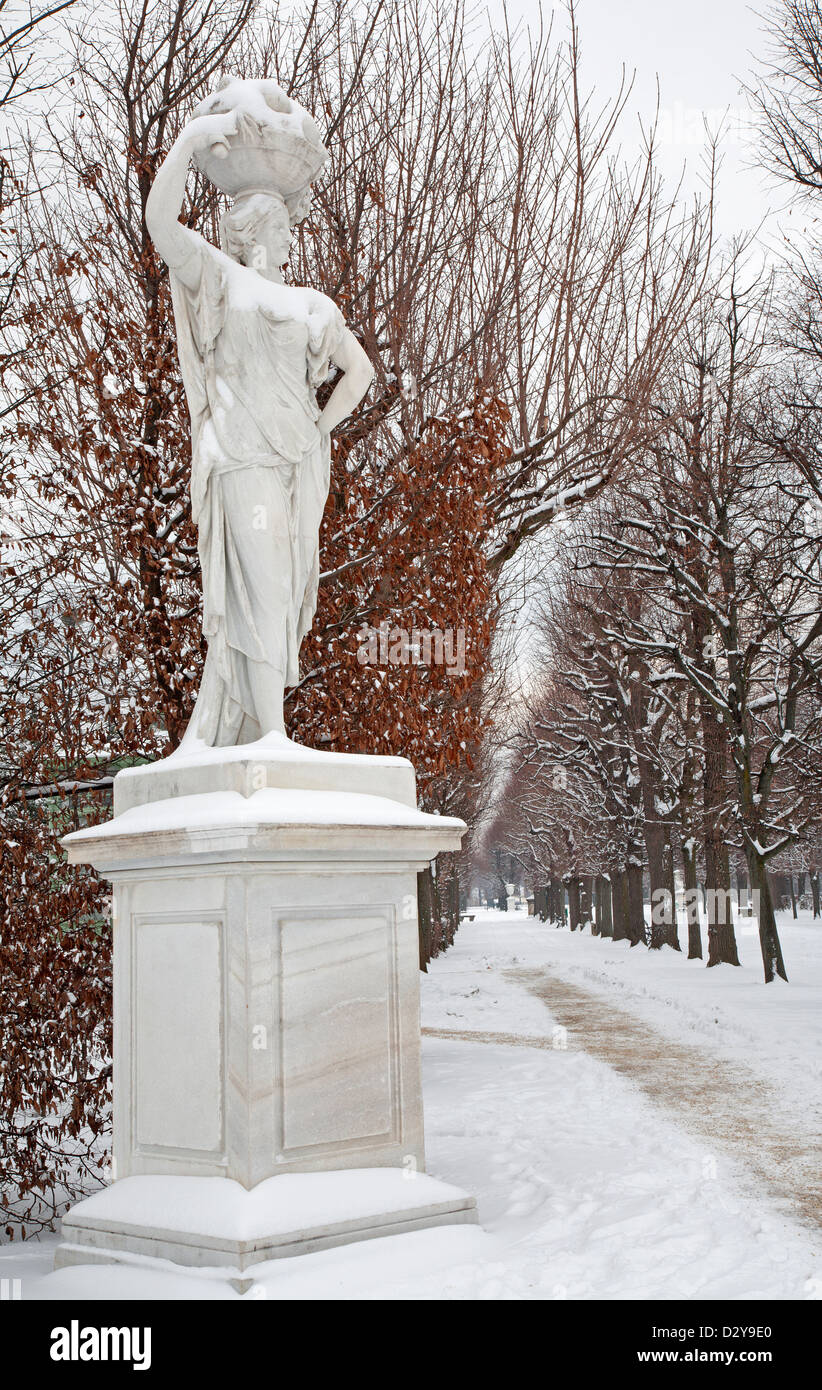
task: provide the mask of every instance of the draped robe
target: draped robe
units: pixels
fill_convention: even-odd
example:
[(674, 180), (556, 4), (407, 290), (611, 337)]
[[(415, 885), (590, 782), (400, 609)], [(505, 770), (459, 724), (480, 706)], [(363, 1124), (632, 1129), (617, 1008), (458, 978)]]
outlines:
[(329, 486), (330, 443), (318, 430), (315, 388), (327, 377), (330, 360), (345, 333), (342, 315), (330, 299), (316, 291), (275, 284), (234, 261), (189, 230), (190, 251), (183, 268), (191, 288), (171, 270), (171, 286), (181, 370), (191, 418), (192, 459), (191, 482), (192, 517), (197, 526), (203, 590), (203, 630), (209, 648), (198, 700), (183, 742), (214, 746), (250, 742), (262, 734), (248, 676), (248, 662), (265, 662), (280, 672), (288, 686), (299, 681), (299, 645), (311, 626), (316, 605), (319, 573), (319, 528)]

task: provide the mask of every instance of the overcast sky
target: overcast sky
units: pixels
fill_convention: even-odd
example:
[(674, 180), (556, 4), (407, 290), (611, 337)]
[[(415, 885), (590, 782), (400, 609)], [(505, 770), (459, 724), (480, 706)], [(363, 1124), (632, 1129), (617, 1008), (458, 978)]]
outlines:
[[(797, 235), (805, 219), (801, 211), (790, 207), (786, 185), (773, 183), (756, 166), (756, 141), (742, 87), (751, 78), (768, 45), (762, 21), (747, 0), (691, 0), (674, 4), (669, 0), (576, 0), (581, 43), (583, 87), (594, 89), (598, 103), (618, 92), (623, 64), (634, 83), (619, 133), (626, 156), (635, 156), (641, 148), (639, 117), (650, 124), (657, 106), (657, 80), (660, 96), (658, 135), (659, 162), (669, 184), (676, 185), (685, 168), (683, 192), (693, 192), (704, 178), (703, 112), (715, 129), (724, 121), (723, 160), (718, 189), (717, 228), (725, 238), (762, 226), (760, 240), (772, 249), (779, 246), (783, 229)], [(566, 0), (543, 0), (543, 13), (552, 17), (555, 43), (568, 33)], [(512, 22), (537, 22), (539, 0), (506, 0)], [(486, 6), (492, 22), (501, 18), (504, 0), (478, 0), (478, 7)], [(76, 17), (94, 11), (94, 0), (79, 0)], [(24, 0), (12, 0), (9, 10), (20, 8)], [(758, 8), (765, 9), (772, 0), (758, 0)]]
[[(704, 144), (700, 114), (705, 112), (716, 127), (723, 112), (728, 111), (719, 194), (718, 226), (725, 236), (753, 228), (773, 209), (765, 231), (772, 241), (785, 216), (786, 193), (749, 166), (756, 160), (756, 147), (742, 85), (751, 76), (767, 42), (761, 19), (745, 0), (696, 0), (675, 4), (667, 0), (578, 0), (577, 16), (582, 48), (583, 80), (602, 97), (618, 89), (622, 64), (636, 76), (621, 134), (626, 153), (639, 148), (638, 112), (648, 122), (657, 106), (657, 78), (660, 86), (660, 155), (665, 174), (675, 180), (686, 164), (686, 187), (694, 189), (700, 176), (700, 154)], [(508, 0), (509, 15), (533, 21), (538, 11), (538, 0)], [(554, 12), (554, 35), (568, 32), (565, 6), (544, 4), (544, 13)], [(487, 0), (491, 16), (501, 9), (501, 0)]]

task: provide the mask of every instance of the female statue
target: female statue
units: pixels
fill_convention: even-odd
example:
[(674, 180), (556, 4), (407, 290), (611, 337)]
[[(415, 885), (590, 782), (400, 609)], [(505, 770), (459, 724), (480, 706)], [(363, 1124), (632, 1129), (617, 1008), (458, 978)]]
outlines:
[[(284, 285), (281, 269), (289, 255), (291, 228), (305, 213), (311, 180), (327, 157), (312, 119), (274, 83), (225, 79), (218, 92), (199, 106), (157, 172), (145, 214), (153, 241), (169, 267), (181, 369), (191, 418), (192, 446), (191, 499), (201, 561), (207, 655), (199, 696), (182, 747), (246, 744), (276, 730), (283, 733), (283, 687), (297, 683), (299, 647), (312, 622), (317, 600), (319, 527), (329, 487), (330, 431), (360, 402), (373, 376), (371, 364), (332, 301), (317, 291)], [(221, 221), (221, 251), (178, 221), (191, 158), (235, 201)], [(321, 413), (314, 392), (326, 378), (331, 363), (342, 374)]]

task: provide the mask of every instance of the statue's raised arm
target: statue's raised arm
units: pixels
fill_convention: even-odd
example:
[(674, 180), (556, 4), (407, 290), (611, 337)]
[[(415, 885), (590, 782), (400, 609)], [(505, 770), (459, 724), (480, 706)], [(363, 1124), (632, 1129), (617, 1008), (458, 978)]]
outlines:
[[(273, 82), (225, 79), (219, 90), (200, 104), (157, 172), (145, 214), (152, 239), (169, 267), (181, 369), (192, 421), (192, 514), (198, 528), (208, 652), (200, 692), (184, 742), (187, 747), (247, 743), (275, 730), (283, 732), (283, 688), (299, 681), (299, 647), (312, 622), (317, 600), (319, 527), (329, 487), (330, 432), (361, 401), (373, 376), (371, 364), (334, 303), (318, 291), (284, 285), (281, 269), (289, 256), (291, 228), (306, 214), (311, 184), (328, 157), (312, 118)], [(178, 222), (190, 161), (234, 200), (221, 220), (221, 250)], [(342, 373), (321, 413), (314, 392), (327, 377), (331, 363)]]
[(229, 152), (228, 137), (237, 135), (238, 115), (236, 109), (231, 111), (192, 118), (185, 126), (166, 157), (155, 178), (146, 204), (146, 223), (155, 246), (169, 267), (180, 273), (190, 249), (192, 233), (181, 225), (178, 219), (181, 210), (190, 163), (199, 154), (211, 159), (226, 158)]

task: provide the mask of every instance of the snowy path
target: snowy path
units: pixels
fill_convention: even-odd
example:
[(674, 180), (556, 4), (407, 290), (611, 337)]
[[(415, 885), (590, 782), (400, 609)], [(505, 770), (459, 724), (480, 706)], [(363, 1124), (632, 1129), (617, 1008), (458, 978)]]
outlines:
[[(758, 1013), (749, 1006), (746, 980), (729, 978), (740, 999), (722, 1013), (715, 980), (708, 979), (712, 1025), (701, 1020), (707, 992), (685, 962), (659, 960), (643, 975), (648, 960), (517, 917), (493, 914), (461, 928), (454, 948), (434, 962), (423, 982), (423, 1046), (427, 1170), (477, 1195), (481, 1227), (448, 1227), (381, 1239), (259, 1266), (245, 1299), (648, 1299), (652, 1298), (811, 1299), (822, 1297), (822, 1240), (817, 1229), (796, 1215), (797, 1192), (810, 1193), (800, 1154), (786, 1153), (784, 1184), (749, 1160), (748, 1146), (717, 1134), (720, 1093), (738, 1067), (755, 1073), (764, 1113), (773, 1080), (758, 1058), (736, 1052), (763, 1031), (760, 1021), (797, 1008), (806, 1021), (817, 1015), (819, 996), (756, 994)], [(225, 1280), (203, 1272), (177, 1273), (94, 1266), (47, 1274), (54, 1241), (0, 1249), (0, 1274), (23, 1279), (23, 1298), (240, 1298)], [(692, 1109), (707, 1104), (707, 1085), (715, 1119), (701, 1127), (693, 1123)], [(613, 1008), (614, 986), (603, 975), (613, 952), (622, 1014)], [(749, 1110), (751, 1152), (757, 1151), (760, 1109)], [(768, 1127), (762, 1162), (779, 1164)], [(660, 1098), (653, 1086), (681, 1094), (674, 1104)], [(703, 1083), (702, 1099), (686, 1095), (698, 1079)], [(763, 1118), (778, 1132), (781, 1110)], [(801, 1037), (795, 1055), (809, 1055)], [(685, 1007), (690, 988), (697, 1003)]]
[(822, 1145), (818, 1136), (789, 1126), (780, 1112), (780, 1101), (772, 1086), (741, 1065), (729, 1063), (696, 1048), (680, 1044), (601, 998), (564, 979), (519, 971), (513, 975), (547, 1005), (554, 1018), (587, 1053), (602, 1060), (635, 1083), (656, 1104), (674, 1112), (674, 1118), (695, 1133), (735, 1154), (763, 1181), (778, 1200), (786, 1199), (802, 1217), (822, 1228)]
[[(707, 971), (704, 964), (668, 950), (658, 953), (555, 929), (519, 915), (488, 913), (462, 928), (460, 944), (481, 951), (493, 968), (543, 1002), (551, 1014), (539, 1046), (580, 1048), (627, 1078), (682, 1128), (731, 1154), (767, 1186), (776, 1201), (816, 1227), (822, 1226), (821, 1021), (822, 1003), (822, 924), (784, 919), (779, 925), (794, 968), (792, 985), (764, 986), (759, 971), (758, 939), (750, 926), (739, 934), (744, 969), (728, 967)], [(518, 1041), (473, 1029), (463, 1035), (486, 1041)]]
[[(817, 1135), (793, 1131), (775, 1116), (781, 1104), (772, 1087), (742, 1066), (722, 1061), (703, 1051), (676, 1042), (597, 995), (539, 969), (504, 972), (546, 1004), (554, 1021), (554, 1030), (542, 1038), (515, 1033), (425, 1028), (424, 1035), (490, 1044), (556, 1050), (563, 1047), (580, 1049), (610, 1066), (637, 1085), (654, 1104), (674, 1112), (673, 1118), (693, 1133), (734, 1153), (753, 1173), (766, 1182), (772, 1196), (818, 1227), (822, 1227), (822, 1146)], [(566, 1032), (557, 1036), (556, 1025)]]

